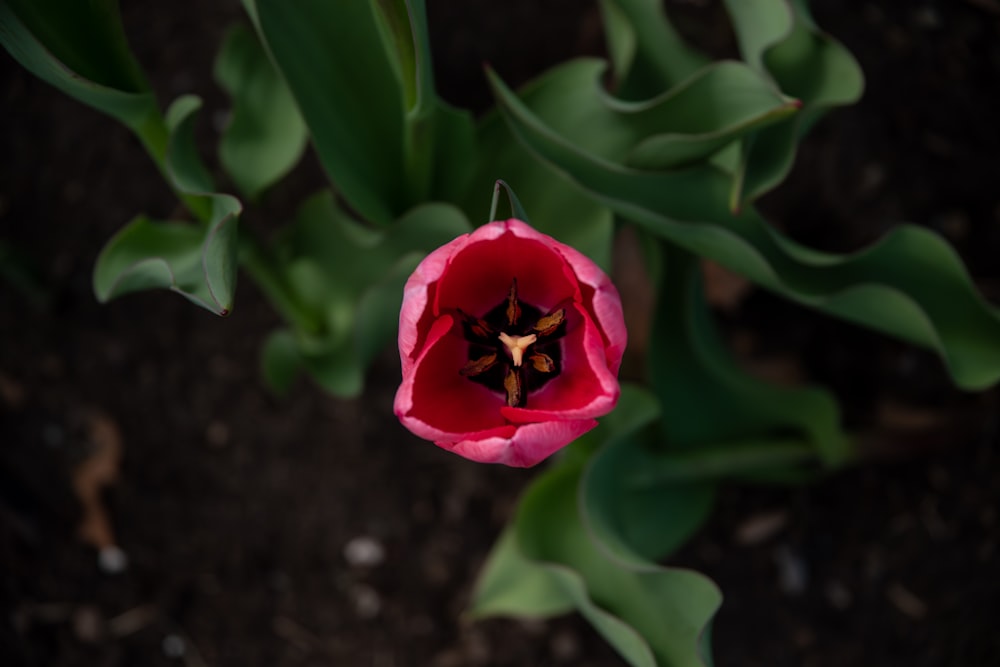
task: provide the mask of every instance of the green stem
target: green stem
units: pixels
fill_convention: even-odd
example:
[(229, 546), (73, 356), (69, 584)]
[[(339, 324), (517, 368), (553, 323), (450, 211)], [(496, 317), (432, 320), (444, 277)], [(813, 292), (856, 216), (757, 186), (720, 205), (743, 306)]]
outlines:
[(167, 183), (191, 214), (199, 221), (204, 224), (208, 224), (212, 219), (212, 205), (210, 199), (206, 197), (182, 192), (176, 185), (167, 168), (167, 155), (170, 134), (164, 118), (159, 112), (149, 114), (144, 121), (135, 125), (131, 128)]
[(772, 470), (818, 460), (813, 447), (799, 440), (767, 440), (743, 440), (725, 445), (660, 458), (654, 470), (641, 471), (629, 479), (629, 485), (638, 488), (647, 488), (681, 481), (685, 482), (757, 473), (763, 470)]
[(311, 334), (319, 334), (322, 329), (322, 324), (317, 316), (300, 303), (290, 289), (284, 276), (263, 246), (245, 230), (241, 228), (239, 240), (240, 245), (239, 252), (240, 265), (250, 276), (263, 292), (272, 305), (296, 330)]

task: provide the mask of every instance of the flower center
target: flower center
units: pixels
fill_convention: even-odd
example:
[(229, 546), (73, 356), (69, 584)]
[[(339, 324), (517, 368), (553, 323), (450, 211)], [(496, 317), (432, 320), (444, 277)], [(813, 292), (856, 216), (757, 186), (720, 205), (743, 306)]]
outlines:
[(522, 365), (524, 351), (533, 343), (537, 341), (537, 334), (532, 334), (525, 336), (511, 336), (501, 331), (499, 335), (499, 339), (507, 348), (510, 354), (514, 366), (518, 367)]
[(458, 371), (462, 376), (504, 394), (510, 407), (526, 407), (529, 392), (537, 390), (559, 374), (562, 351), (560, 340), (566, 332), (567, 307), (560, 305), (544, 315), (537, 307), (520, 301), (517, 294), (517, 281), (515, 277), (506, 298), (482, 317), (474, 317), (460, 310), (458, 314), (462, 327), (464, 339), (469, 343), (468, 362)]

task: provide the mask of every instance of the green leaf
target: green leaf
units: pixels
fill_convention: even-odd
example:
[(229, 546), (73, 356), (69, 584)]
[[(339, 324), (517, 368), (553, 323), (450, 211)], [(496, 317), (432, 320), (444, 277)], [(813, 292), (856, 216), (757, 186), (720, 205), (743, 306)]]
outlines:
[(287, 330), (278, 330), (269, 335), (265, 342), (261, 352), (261, 369), (262, 375), (268, 387), (277, 395), (283, 397), (287, 395), (298, 375), (302, 362), (297, 341), (292, 333)]
[(456, 208), (446, 204), (432, 203), (416, 207), (387, 228), (375, 229), (362, 225), (337, 206), (330, 192), (322, 192), (304, 202), (294, 222), (274, 244), (275, 272), (283, 281), (268, 286), (272, 299), (293, 304), (296, 311), (307, 313), (306, 317), (291, 318), (298, 351), (304, 367), (321, 386), (335, 395), (354, 396), (362, 389), (364, 371), (396, 333), (404, 283), (425, 253), (471, 230), (467, 220)]
[(657, 475), (669, 464), (670, 458), (663, 452), (644, 445), (640, 437), (619, 436), (614, 438), (591, 459), (581, 483), (581, 503), (584, 522), (598, 544), (611, 559), (638, 567), (644, 567), (667, 557), (686, 542), (707, 519), (714, 503), (715, 479), (679, 476), (668, 480)]
[[(482, 119), (477, 129), (478, 159), (463, 206), (471, 220), (488, 220), (490, 196), (497, 180), (503, 180), (517, 194), (523, 209), (529, 213), (533, 227), (583, 252), (606, 270), (610, 269), (611, 239), (613, 229), (612, 214), (608, 209), (580, 195), (576, 189), (525, 149), (511, 132), (499, 114), (494, 112)], [(592, 132), (592, 118), (577, 114), (576, 96), (592, 86), (604, 65), (593, 61), (575, 61), (550, 71), (527, 86), (522, 92), (525, 104), (575, 136), (601, 134)]]
[(863, 75), (857, 62), (845, 48), (817, 28), (809, 13), (805, 2), (782, 0), (727, 0), (726, 5), (732, 19), (743, 58), (758, 71), (770, 75), (783, 92), (802, 100), (802, 113), (782, 123), (765, 129), (745, 140), (731, 195), (731, 207), (736, 211), (779, 184), (791, 169), (799, 139), (817, 119), (831, 107), (855, 103), (860, 97), (864, 86)]
[(703, 447), (710, 444), (790, 432), (799, 435), (805, 451), (813, 450), (828, 464), (839, 464), (851, 453), (847, 440), (840, 434), (838, 406), (827, 392), (813, 388), (783, 388), (754, 378), (738, 367), (719, 336), (704, 298), (700, 267), (690, 255), (664, 243), (664, 271), (660, 281), (651, 337), (658, 343), (650, 349), (651, 382), (666, 414), (661, 430), (667, 444), (674, 447)]
[(965, 389), (985, 388), (1000, 379), (1000, 313), (979, 296), (955, 252), (937, 235), (919, 228), (901, 225), (875, 245), (858, 253), (842, 256), (816, 252), (792, 242), (768, 226), (752, 208), (733, 216), (726, 206), (729, 189), (728, 177), (712, 167), (694, 167), (660, 173), (638, 172), (589, 153), (551, 129), (499, 81), (493, 81), (506, 119), (515, 135), (540, 158), (571, 180), (581, 191), (655, 235), (673, 242), (693, 253), (708, 257), (756, 282), (802, 304), (864, 325), (938, 351), (958, 384)]
[(231, 120), (222, 136), (219, 147), (219, 159), (234, 183), (246, 197), (253, 199), (288, 173), (300, 159), (306, 147), (307, 130), (291, 94), (254, 34), (243, 26), (236, 26), (228, 33), (215, 63), (214, 73), (219, 85), (232, 97), (233, 107)]
[(642, 445), (645, 440), (641, 437), (661, 416), (661, 409), (656, 397), (639, 385), (622, 384), (622, 394), (617, 407), (592, 433), (597, 441), (604, 445), (588, 462), (581, 482), (580, 499), (583, 521), (598, 547), (611, 559), (641, 568), (663, 559), (687, 540), (708, 516), (714, 496), (714, 484), (702, 480), (682, 478), (671, 484), (635, 484), (635, 476), (661, 469), (664, 453)]
[(523, 498), (515, 520), (516, 538), (524, 556), (543, 565), (562, 592), (630, 665), (646, 667), (702, 667), (710, 662), (703, 636), (721, 601), (721, 594), (711, 581), (696, 572), (611, 559), (593, 542), (582, 521), (577, 499), (581, 473), (579, 467), (565, 465), (550, 470), (535, 481)]
[(98, 257), (93, 278), (95, 295), (102, 302), (136, 291), (163, 288), (178, 292), (193, 302), (220, 315), (226, 315), (232, 309), (232, 293), (227, 291), (227, 283), (219, 281), (218, 272), (209, 269), (209, 265), (217, 258), (235, 250), (236, 230), (235, 218), (225, 217), (215, 226), (203, 228), (184, 223), (156, 223), (141, 215), (117, 233), (107, 244)]
[(617, 82), (615, 94), (624, 99), (647, 99), (669, 89), (707, 64), (708, 59), (688, 46), (673, 27), (663, 10), (663, 4), (657, 0), (600, 0), (600, 6)]
[(387, 224), (406, 209), (405, 102), (398, 67), (388, 49), (374, 2), (329, 2), (325, 0), (256, 0), (254, 4), (263, 39), (296, 100), (310, 131), (317, 154), (341, 194), (364, 218)]
[[(521, 102), (544, 123), (579, 148), (607, 160), (623, 162), (647, 169), (664, 169), (709, 157), (751, 130), (775, 122), (794, 110), (794, 105), (767, 80), (744, 65), (728, 61), (701, 69), (671, 90), (642, 102), (626, 102), (610, 97), (600, 84), (606, 65), (601, 61), (581, 58), (554, 69), (522, 91)], [(610, 217), (606, 209), (583, 201), (558, 175), (526, 154), (506, 128), (490, 117), (481, 126), (480, 147), (483, 159), (474, 184), (501, 177), (517, 191), (535, 226), (585, 252), (606, 266), (609, 249)]]
[(471, 618), (477, 619), (495, 616), (515, 616), (523, 618), (546, 618), (564, 614), (574, 609), (574, 600), (555, 579), (546, 567), (525, 557), (517, 543), (515, 526), (511, 523), (501, 534), (481, 572), (474, 591), (468, 613)]
[(210, 193), (213, 187), (210, 176), (201, 161), (195, 148), (193, 129), (194, 114), (200, 106), (200, 99), (189, 96), (178, 99), (166, 115), (166, 125), (170, 132), (164, 167), (177, 190), (190, 196), (187, 203), (208, 222), (198, 224), (173, 222), (157, 223), (141, 216), (125, 227), (109, 241), (98, 257), (93, 279), (95, 293), (102, 303), (124, 294), (147, 289), (164, 288), (179, 292), (193, 302), (219, 315), (227, 315), (233, 308), (237, 267), (237, 218), (241, 211), (241, 204), (232, 196)]
[(420, 0), (376, 0), (343, 3), (312, 0), (290, 3), (279, 0), (249, 0), (245, 1), (265, 43), (289, 87), (310, 130), (316, 151), (338, 191), (363, 218), (386, 225), (422, 201), (459, 199), (466, 186), (474, 156), (474, 130), (470, 113), (451, 108), (439, 99), (434, 90), (424, 3)]
[(784, 97), (762, 77), (741, 63), (724, 61), (705, 68), (663, 94), (646, 102), (628, 104), (608, 102), (608, 106), (632, 114), (629, 120), (646, 134), (630, 151), (625, 164), (642, 169), (662, 170), (705, 159), (728, 143), (752, 130), (778, 121), (797, 112), (798, 101)]
[(126, 42), (116, 0), (94, 0), (86, 3), (73, 0), (7, 0), (0, 4), (0, 41), (16, 60), (34, 74), (78, 100), (116, 118), (137, 132), (160, 115), (155, 100)]
[(517, 219), (530, 224), (530, 221), (526, 211), (511, 187), (505, 181), (498, 179), (495, 184), (494, 189), (494, 194), (489, 217), (489, 221), (493, 221), (503, 219), (497, 217), (497, 209), (501, 189), (505, 192), (508, 201), (510, 216)]

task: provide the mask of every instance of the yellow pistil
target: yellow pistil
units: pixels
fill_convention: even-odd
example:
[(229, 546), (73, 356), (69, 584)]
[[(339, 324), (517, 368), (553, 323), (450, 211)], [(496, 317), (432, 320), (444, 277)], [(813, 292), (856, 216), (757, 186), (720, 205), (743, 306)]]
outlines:
[(500, 341), (507, 347), (511, 354), (512, 362), (515, 367), (520, 367), (522, 364), (524, 351), (532, 344), (536, 342), (537, 338), (536, 334), (530, 334), (526, 336), (511, 336), (501, 331), (499, 337)]

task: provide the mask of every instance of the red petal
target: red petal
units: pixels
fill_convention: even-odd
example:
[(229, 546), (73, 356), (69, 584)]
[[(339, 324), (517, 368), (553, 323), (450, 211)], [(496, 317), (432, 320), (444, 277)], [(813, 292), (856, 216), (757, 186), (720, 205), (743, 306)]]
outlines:
[(501, 396), (461, 376), (459, 372), (467, 361), (467, 344), (457, 332), (453, 318), (446, 315), (436, 319), (428, 335), (425, 347), (404, 378), (395, 400), (395, 413), (409, 429), (422, 437), (435, 440), (464, 438), (471, 434), (507, 426), (498, 409), (505, 403)]
[(455, 253), (439, 281), (434, 312), (440, 313), (459, 308), (477, 316), (482, 315), (504, 299), (508, 293), (512, 279), (517, 278), (519, 299), (544, 311), (569, 298), (579, 301), (581, 297), (577, 283), (569, 266), (561, 254), (554, 249), (555, 241), (536, 232), (528, 239), (515, 232), (526, 226), (516, 221), (489, 223), (470, 236), (469, 243)]
[(398, 344), (404, 376), (409, 372), (426, 342), (426, 335), (430, 330), (433, 320), (433, 315), (429, 306), (432, 302), (435, 285), (446, 268), (453, 254), (468, 243), (470, 235), (466, 233), (432, 252), (422, 260), (408, 280), (405, 286), (399, 321)]
[(596, 426), (597, 421), (586, 419), (584, 420), (556, 421), (521, 425), (509, 436), (498, 435), (477, 439), (471, 439), (453, 443), (435, 443), (446, 449), (474, 461), (486, 463), (498, 463), (515, 467), (532, 467)]
[(573, 247), (557, 243), (558, 250), (564, 257), (581, 284), (582, 300), (593, 318), (605, 341), (605, 353), (609, 369), (617, 375), (627, 342), (627, 335), (620, 296), (607, 274), (591, 260)]

